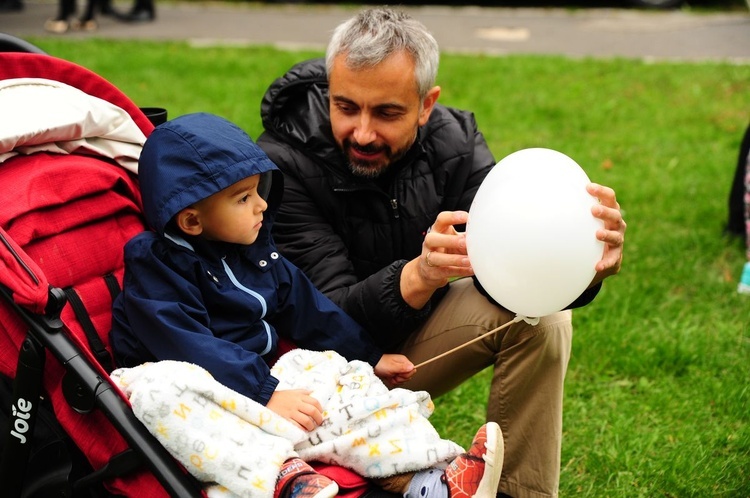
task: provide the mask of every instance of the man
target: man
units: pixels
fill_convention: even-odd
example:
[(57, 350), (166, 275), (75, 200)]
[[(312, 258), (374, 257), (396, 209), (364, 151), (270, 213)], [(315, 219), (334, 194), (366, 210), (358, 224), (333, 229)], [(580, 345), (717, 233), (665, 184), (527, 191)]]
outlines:
[[(440, 87), (435, 85), (439, 56), (438, 45), (421, 23), (388, 8), (367, 9), (336, 28), (324, 59), (302, 62), (272, 84), (264, 98), (261, 111), (265, 130), (257, 142), (285, 174), (284, 202), (274, 227), (278, 247), (327, 295), (366, 328), (381, 347), (404, 354), (417, 365), (512, 320), (516, 316), (485, 297), (472, 278), (473, 273), (466, 251), (465, 235), (461, 231), (475, 193), (495, 161), (471, 113), (438, 105)], [(496, 334), (421, 367), (404, 387), (429, 391), (434, 397), (446, 392), (490, 365), (494, 370), (486, 418), (499, 423), (504, 434), (506, 455), (499, 492), (516, 497), (557, 496), (559, 482), (563, 385), (573, 336), (570, 310), (542, 317), (536, 327), (521, 321)], [(625, 226), (613, 190), (592, 183), (587, 190), (601, 201), (591, 212), (605, 223), (596, 236), (605, 243), (605, 251), (592, 284), (569, 308), (585, 305), (595, 297), (603, 279), (620, 271)]]

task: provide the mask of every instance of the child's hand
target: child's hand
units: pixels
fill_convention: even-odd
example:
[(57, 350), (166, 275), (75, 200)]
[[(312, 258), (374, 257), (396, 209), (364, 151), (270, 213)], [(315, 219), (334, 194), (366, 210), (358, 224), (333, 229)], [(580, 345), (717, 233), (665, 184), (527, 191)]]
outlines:
[(409, 380), (416, 372), (414, 365), (406, 356), (398, 354), (384, 354), (374, 368), (375, 374), (391, 387), (397, 386)]
[(322, 407), (318, 401), (314, 397), (310, 396), (311, 391), (298, 389), (299, 390), (278, 390), (274, 392), (266, 406), (281, 416), (289, 420), (296, 425), (306, 431), (312, 431), (323, 422)]

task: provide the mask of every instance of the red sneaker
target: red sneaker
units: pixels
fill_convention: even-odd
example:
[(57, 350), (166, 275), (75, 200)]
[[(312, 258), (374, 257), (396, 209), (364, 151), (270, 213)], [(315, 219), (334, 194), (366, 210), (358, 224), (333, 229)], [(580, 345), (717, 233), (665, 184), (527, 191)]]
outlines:
[(327, 477), (317, 473), (312, 467), (302, 460), (298, 458), (289, 458), (282, 466), (274, 492), (274, 498), (332, 498), (336, 496), (338, 492), (338, 487), (336, 483)]
[(460, 455), (451, 462), (445, 471), (445, 481), (448, 486), (450, 498), (488, 498), (496, 496), (498, 484), (502, 473), (504, 450), (502, 435), (498, 423), (488, 422), (479, 429), (474, 438), (471, 447), (468, 452)]

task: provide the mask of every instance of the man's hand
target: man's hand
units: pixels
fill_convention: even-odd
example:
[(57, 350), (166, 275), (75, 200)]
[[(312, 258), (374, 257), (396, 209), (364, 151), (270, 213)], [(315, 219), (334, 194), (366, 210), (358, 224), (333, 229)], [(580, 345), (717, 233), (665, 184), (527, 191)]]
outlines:
[(624, 238), (627, 225), (624, 220), (613, 189), (590, 182), (586, 190), (593, 196), (599, 199), (599, 204), (592, 207), (592, 214), (604, 222), (604, 227), (596, 232), (597, 239), (604, 242), (605, 246), (602, 258), (595, 266), (596, 274), (590, 285), (595, 285), (609, 276), (617, 274), (621, 268), (623, 253)]
[(406, 356), (398, 354), (384, 354), (374, 368), (374, 373), (390, 387), (395, 387), (409, 380), (416, 372), (413, 364)]
[(449, 280), (453, 278), (473, 275), (473, 271), (467, 255), (465, 234), (456, 231), (454, 225), (466, 224), (469, 215), (465, 211), (441, 212), (425, 237), (420, 256), (407, 263), (402, 271), (400, 286), (403, 299), (414, 309), (420, 309), (427, 303), (434, 292), (447, 284)]
[(266, 406), (274, 412), (287, 419), (302, 429), (308, 431), (312, 431), (323, 422), (322, 407), (315, 397), (310, 396), (311, 391), (298, 389), (296, 390), (278, 390), (274, 392)]

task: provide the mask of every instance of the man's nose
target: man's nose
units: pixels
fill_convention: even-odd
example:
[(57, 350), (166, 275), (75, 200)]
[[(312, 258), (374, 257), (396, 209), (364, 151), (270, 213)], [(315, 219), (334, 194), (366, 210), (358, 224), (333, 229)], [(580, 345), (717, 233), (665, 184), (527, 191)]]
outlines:
[(365, 145), (375, 141), (376, 135), (372, 122), (369, 116), (363, 114), (360, 118), (354, 130), (354, 139), (358, 144)]

